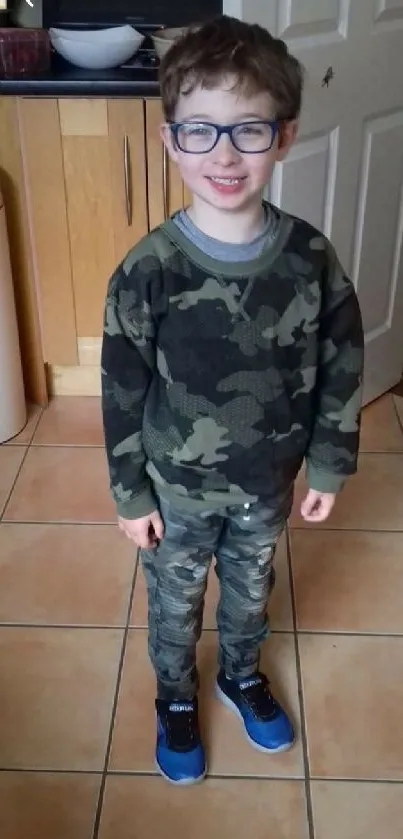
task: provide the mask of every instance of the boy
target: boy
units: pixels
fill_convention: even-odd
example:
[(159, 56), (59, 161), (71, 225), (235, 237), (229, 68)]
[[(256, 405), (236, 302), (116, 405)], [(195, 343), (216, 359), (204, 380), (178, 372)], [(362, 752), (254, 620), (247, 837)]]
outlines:
[(102, 361), (104, 427), (112, 490), (122, 531), (141, 548), (149, 601), (149, 650), (157, 681), (157, 768), (171, 783), (188, 784), (202, 779), (207, 769), (198, 726), (196, 644), (200, 636), (207, 575), (214, 554), (221, 592), (217, 615), (220, 642), (217, 697), (238, 715), (250, 742), (269, 754), (290, 748), (294, 738), (291, 721), (272, 695), (267, 678), (259, 670), (259, 648), (268, 632), (266, 613), (268, 597), (274, 582), (273, 559), (277, 542), (292, 508), (294, 482), (305, 457), (309, 490), (300, 510), (306, 521), (325, 521), (347, 476), (356, 471), (363, 348), (362, 328), (356, 295), (327, 239), (309, 224), (284, 213), (261, 199), (276, 161), (283, 160), (296, 135), (302, 88), (302, 70), (285, 45), (260, 27), (223, 16), (187, 32), (170, 50), (161, 65), (161, 91), (166, 121), (161, 130), (167, 148), (192, 196), (191, 205), (159, 226), (134, 247), (112, 277), (107, 294)]

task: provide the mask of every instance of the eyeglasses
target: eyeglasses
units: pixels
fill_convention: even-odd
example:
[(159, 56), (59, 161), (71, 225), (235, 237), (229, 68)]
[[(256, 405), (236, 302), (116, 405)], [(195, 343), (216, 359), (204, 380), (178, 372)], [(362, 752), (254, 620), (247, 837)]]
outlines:
[(262, 121), (255, 120), (227, 125), (220, 125), (208, 122), (178, 122), (168, 123), (177, 147), (183, 152), (194, 154), (203, 154), (212, 151), (223, 134), (227, 134), (237, 151), (248, 154), (261, 153), (269, 150), (273, 145), (279, 126), (277, 121)]

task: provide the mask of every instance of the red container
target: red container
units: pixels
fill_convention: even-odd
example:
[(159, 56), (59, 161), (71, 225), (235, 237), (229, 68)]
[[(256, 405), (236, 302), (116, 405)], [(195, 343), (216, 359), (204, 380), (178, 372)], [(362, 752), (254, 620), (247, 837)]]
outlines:
[(50, 43), (47, 31), (41, 29), (17, 28), (0, 28), (0, 78), (10, 78), (35, 76), (48, 70), (50, 66)]

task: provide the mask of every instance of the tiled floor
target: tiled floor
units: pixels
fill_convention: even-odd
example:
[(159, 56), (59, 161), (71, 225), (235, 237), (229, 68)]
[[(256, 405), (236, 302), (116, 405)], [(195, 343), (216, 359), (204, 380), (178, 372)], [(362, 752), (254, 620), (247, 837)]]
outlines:
[(273, 634), (264, 648), (263, 664), (295, 721), (299, 740), (292, 752), (271, 759), (249, 748), (236, 721), (212, 696), (216, 645), (215, 610), (217, 586), (212, 576), (206, 607), (204, 631), (198, 655), (202, 679), (202, 721), (211, 774), (203, 786), (187, 790), (171, 788), (153, 772), (153, 679), (147, 656), (145, 584), (132, 547), (117, 531), (109, 497), (98, 399), (57, 398), (45, 412), (34, 410), (25, 431), (0, 451), (0, 773), (1, 839), (169, 839), (177, 834), (196, 839), (243, 839), (248, 831), (257, 839), (401, 839), (403, 809), (403, 398), (387, 395), (364, 412), (360, 471), (343, 493), (330, 523), (317, 528), (305, 528), (295, 509), (288, 540), (283, 538), (277, 559), (278, 581), (271, 608)]

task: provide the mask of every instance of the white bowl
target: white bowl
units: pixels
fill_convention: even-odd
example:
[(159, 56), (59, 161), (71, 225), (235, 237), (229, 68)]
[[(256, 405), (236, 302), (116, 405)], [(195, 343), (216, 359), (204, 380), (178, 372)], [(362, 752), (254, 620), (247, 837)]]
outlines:
[(144, 39), (144, 35), (128, 25), (109, 29), (80, 31), (49, 28), (49, 35), (53, 48), (68, 61), (78, 67), (89, 69), (106, 69), (119, 66), (127, 61), (136, 53)]
[(187, 27), (176, 27), (174, 28), (169, 28), (157, 30), (157, 34), (151, 35), (153, 42), (155, 51), (159, 58), (163, 58), (166, 53), (172, 45), (185, 31)]

